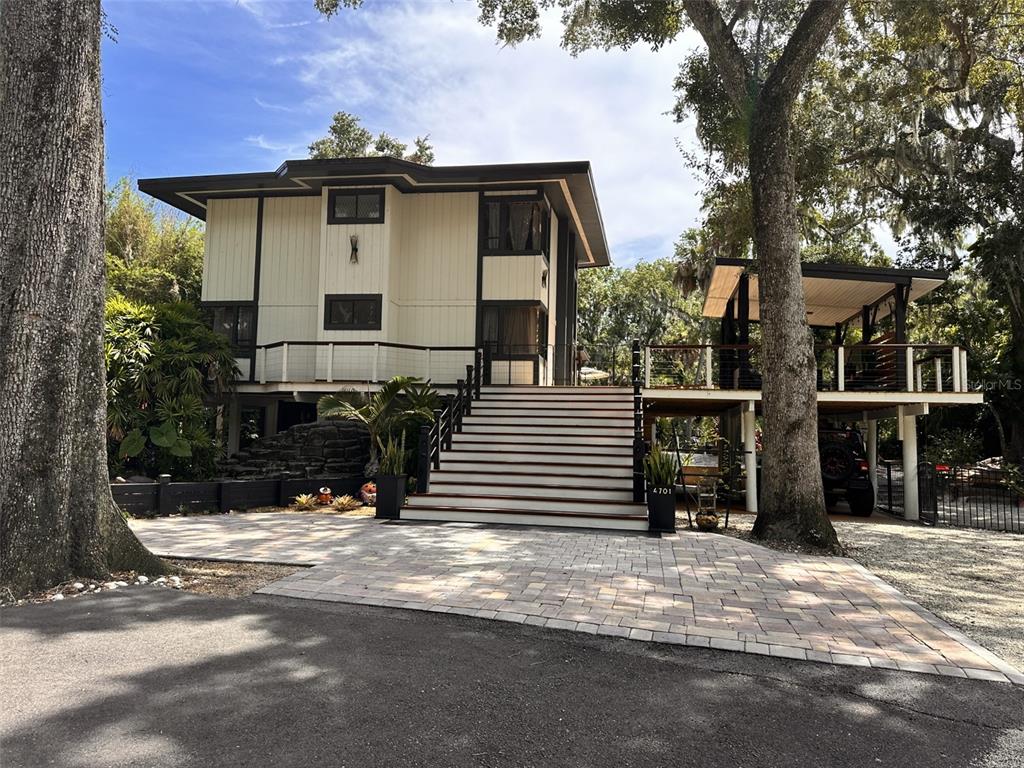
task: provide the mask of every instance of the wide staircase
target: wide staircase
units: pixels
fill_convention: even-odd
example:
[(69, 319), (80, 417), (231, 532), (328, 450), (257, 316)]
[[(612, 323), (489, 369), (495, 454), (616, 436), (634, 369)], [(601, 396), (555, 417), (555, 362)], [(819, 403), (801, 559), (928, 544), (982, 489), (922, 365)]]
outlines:
[(401, 513), (403, 519), (644, 530), (648, 527), (645, 504), (633, 502), (633, 426), (632, 391), (624, 388), (590, 387), (483, 386), (480, 399), (473, 401), (471, 414), (464, 417), (461, 431), (453, 434), (451, 449), (440, 452), (440, 468), (431, 472), (429, 492), (410, 495)]

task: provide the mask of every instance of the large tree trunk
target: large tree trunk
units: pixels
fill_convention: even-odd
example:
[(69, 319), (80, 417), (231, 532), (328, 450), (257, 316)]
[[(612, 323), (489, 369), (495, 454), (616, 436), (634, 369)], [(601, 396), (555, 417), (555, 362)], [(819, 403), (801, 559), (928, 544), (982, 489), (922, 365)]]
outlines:
[(749, 162), (753, 198), (754, 244), (758, 265), (758, 288), (762, 332), (761, 365), (764, 374), (762, 400), (764, 414), (762, 488), (753, 534), (758, 537), (796, 540), (838, 550), (838, 539), (825, 510), (817, 437), (816, 367), (812, 339), (807, 322), (801, 274), (799, 228), (796, 205), (794, 160), (791, 155), (788, 107), (777, 100), (767, 103), (760, 99), (751, 124)]
[(119, 568), (161, 572), (167, 568), (137, 541), (111, 499), (106, 466), (106, 402), (102, 337), (105, 284), (103, 249), (104, 198), (103, 133), (100, 93), (100, 9), (98, 0), (4, 0), (0, 14), (0, 303), (0, 507), (0, 584), (17, 595), (56, 584), (72, 575), (101, 576)]

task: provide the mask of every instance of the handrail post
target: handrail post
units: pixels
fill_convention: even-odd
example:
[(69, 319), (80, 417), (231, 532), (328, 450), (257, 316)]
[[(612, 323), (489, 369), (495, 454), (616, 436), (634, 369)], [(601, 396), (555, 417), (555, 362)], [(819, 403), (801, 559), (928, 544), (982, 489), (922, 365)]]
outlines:
[(954, 346), (952, 349), (952, 380), (954, 393), (964, 391), (961, 379), (961, 368), (959, 364), (960, 350), (958, 346)]
[(492, 384), (492, 358), (493, 352), (490, 344), (485, 344), (483, 351), (483, 368), (482, 372), (483, 384)]
[(431, 432), (433, 440), (433, 444), (431, 448), (434, 469), (440, 469), (440, 458), (442, 447), (442, 441), (441, 437), (443, 413), (443, 409), (433, 409), (434, 418), (434, 422), (431, 428)]
[(651, 350), (649, 345), (644, 347), (644, 388), (650, 388), (652, 362), (651, 359)]
[(913, 348), (912, 346), (908, 345), (905, 350), (906, 384), (906, 391), (910, 392), (914, 392), (914, 371)]
[(466, 383), (466, 388), (462, 410), (464, 415), (471, 415), (472, 409), (474, 373), (474, 366), (467, 364), (466, 369), (467, 374)]
[(475, 366), (474, 387), (474, 399), (479, 400), (481, 396), (481, 392), (483, 360), (483, 350), (479, 348), (475, 350), (474, 357)]
[(284, 342), (282, 345), (282, 382), (286, 382), (289, 380), (288, 375), (288, 343)]
[(709, 344), (704, 347), (705, 357), (705, 383), (707, 389), (714, 389), (713, 370), (713, 353), (712, 346)]
[(967, 349), (960, 350), (961, 379), (961, 383), (964, 392), (969, 390), (969, 388), (967, 353)]
[(463, 379), (458, 379), (456, 384), (457, 392), (453, 405), (455, 409), (453, 420), (455, 431), (462, 432), (462, 421), (464, 413), (465, 387), (465, 383)]
[(417, 472), (416, 493), (427, 493), (429, 490), (431, 465), (431, 447), (430, 443), (431, 435), (431, 427), (427, 425), (421, 425), (419, 432), (418, 451)]
[(838, 391), (845, 391), (845, 348), (842, 346), (837, 346), (837, 363)]
[(631, 375), (633, 391), (634, 428), (633, 443), (633, 502), (643, 502), (645, 498), (645, 486), (643, 468), (644, 447), (643, 440), (643, 406), (641, 390), (641, 358), (640, 343), (638, 339), (634, 339), (632, 343), (632, 358)]
[(378, 376), (379, 354), (380, 347), (379, 343), (374, 343), (374, 354), (372, 366), (372, 382), (377, 383), (379, 380)]
[(451, 450), (453, 437), (454, 425), (454, 412), (455, 402), (452, 396), (447, 396), (446, 419), (446, 425), (444, 445), (446, 450)]
[(332, 342), (328, 344), (328, 355), (326, 381), (332, 384), (334, 380), (333, 376), (335, 344)]

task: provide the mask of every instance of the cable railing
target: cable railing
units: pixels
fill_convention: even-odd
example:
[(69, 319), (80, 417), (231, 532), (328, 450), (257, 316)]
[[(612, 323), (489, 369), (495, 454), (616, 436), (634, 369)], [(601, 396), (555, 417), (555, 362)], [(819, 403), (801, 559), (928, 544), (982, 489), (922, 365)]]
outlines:
[[(816, 345), (814, 349), (818, 391), (907, 392), (968, 392), (967, 351), (955, 345), (882, 343), (884, 344)], [(646, 388), (722, 390), (726, 389), (757, 390), (761, 389), (761, 348), (754, 344), (697, 344), (693, 345), (651, 345), (645, 350), (644, 381)]]

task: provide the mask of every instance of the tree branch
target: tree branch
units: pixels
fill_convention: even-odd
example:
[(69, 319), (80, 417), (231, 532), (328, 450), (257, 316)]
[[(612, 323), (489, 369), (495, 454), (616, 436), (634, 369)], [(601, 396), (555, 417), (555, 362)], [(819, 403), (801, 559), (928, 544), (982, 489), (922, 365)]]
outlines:
[(799, 92), (808, 72), (841, 16), (845, 6), (845, 0), (811, 0), (761, 90), (762, 101), (770, 101), (787, 106), (794, 101)]
[(727, 94), (733, 106), (741, 115), (747, 112), (751, 96), (747, 63), (744, 55), (718, 9), (717, 5), (711, 0), (684, 0), (683, 5), (686, 14), (704, 40), (708, 48), (710, 58), (722, 79)]

